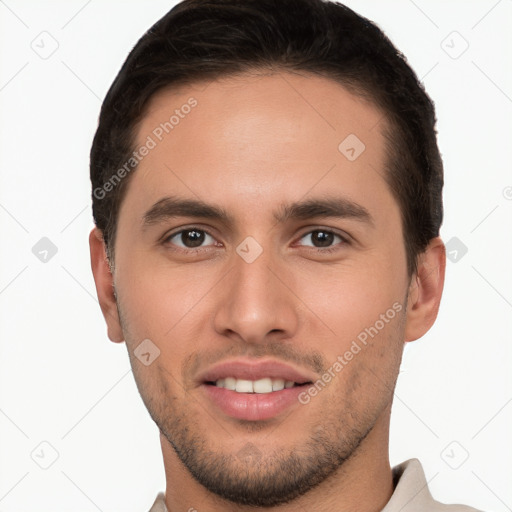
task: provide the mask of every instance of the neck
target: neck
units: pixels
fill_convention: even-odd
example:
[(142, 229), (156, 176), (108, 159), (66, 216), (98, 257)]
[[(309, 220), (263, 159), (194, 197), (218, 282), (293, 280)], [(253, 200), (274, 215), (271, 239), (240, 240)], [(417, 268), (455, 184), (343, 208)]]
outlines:
[[(264, 509), (270, 512), (295, 512), (299, 510), (321, 510), (325, 512), (377, 512), (383, 509), (393, 493), (393, 482), (388, 453), (389, 425), (389, 408), (379, 418), (371, 431), (347, 461), (332, 475), (310, 491), (291, 502)], [(179, 459), (168, 441), (161, 434), (161, 440), (166, 476), (166, 505), (169, 512), (191, 512), (195, 510), (202, 512), (254, 512), (254, 507), (235, 504), (212, 493), (195, 481)]]

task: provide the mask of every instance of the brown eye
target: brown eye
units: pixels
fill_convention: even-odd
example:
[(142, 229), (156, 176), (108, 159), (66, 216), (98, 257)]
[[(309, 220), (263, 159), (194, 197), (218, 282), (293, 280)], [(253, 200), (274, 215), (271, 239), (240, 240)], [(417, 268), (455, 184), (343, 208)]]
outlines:
[(334, 234), (329, 232), (321, 231), (314, 231), (311, 236), (314, 245), (318, 247), (323, 247), (330, 246), (333, 242), (334, 238)]
[(182, 230), (170, 236), (167, 241), (172, 244), (185, 249), (191, 249), (203, 246), (206, 241), (210, 245), (215, 242), (212, 236), (208, 234), (203, 230), (193, 228)]
[(330, 231), (324, 230), (315, 230), (308, 233), (301, 238), (301, 240), (308, 240), (309, 238), (310, 243), (304, 243), (301, 245), (311, 246), (317, 248), (328, 247), (332, 246), (334, 242), (338, 239), (338, 243), (344, 241), (342, 237)]
[(185, 246), (190, 247), (198, 247), (204, 242), (205, 236), (204, 232), (196, 230), (188, 230), (181, 233), (181, 241)]

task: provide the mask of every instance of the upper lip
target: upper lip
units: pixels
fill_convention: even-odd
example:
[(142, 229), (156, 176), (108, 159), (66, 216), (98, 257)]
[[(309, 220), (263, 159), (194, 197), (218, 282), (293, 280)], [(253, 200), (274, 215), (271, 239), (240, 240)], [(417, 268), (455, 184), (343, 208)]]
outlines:
[(282, 379), (286, 381), (292, 381), (298, 384), (302, 384), (312, 382), (315, 378), (306, 372), (302, 372), (287, 364), (274, 360), (256, 361), (238, 359), (219, 363), (199, 374), (198, 379), (201, 383), (212, 382), (228, 377), (233, 377), (238, 379), (253, 380), (258, 380), (263, 378)]

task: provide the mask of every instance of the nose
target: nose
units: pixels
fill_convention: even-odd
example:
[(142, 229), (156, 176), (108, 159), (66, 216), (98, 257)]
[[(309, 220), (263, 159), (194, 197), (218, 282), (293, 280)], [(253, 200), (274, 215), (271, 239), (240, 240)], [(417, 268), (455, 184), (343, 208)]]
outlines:
[(234, 255), (234, 267), (223, 280), (221, 293), (216, 297), (217, 303), (214, 318), (214, 327), (219, 334), (229, 337), (236, 341), (251, 344), (265, 344), (271, 340), (285, 339), (293, 337), (298, 329), (300, 314), (299, 309), (300, 303), (290, 288), (293, 279), (283, 262), (269, 251), (264, 251), (257, 259), (249, 263), (241, 257)]

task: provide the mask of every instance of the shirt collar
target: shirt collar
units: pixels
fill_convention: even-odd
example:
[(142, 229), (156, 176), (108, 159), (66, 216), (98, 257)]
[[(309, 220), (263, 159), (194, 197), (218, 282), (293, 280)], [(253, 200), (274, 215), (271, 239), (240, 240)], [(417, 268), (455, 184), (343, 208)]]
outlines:
[(424, 510), (431, 510), (432, 506), (435, 502), (430, 493), (423, 469), (418, 459), (411, 459), (398, 465), (393, 468), (393, 477), (395, 484), (395, 490), (388, 503), (381, 512), (416, 512)]

